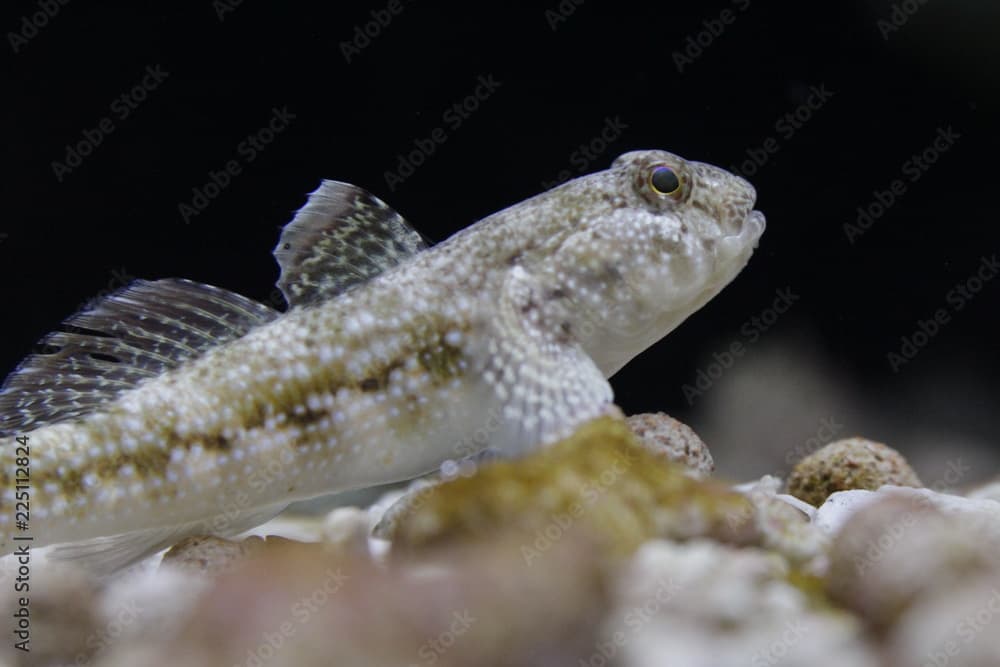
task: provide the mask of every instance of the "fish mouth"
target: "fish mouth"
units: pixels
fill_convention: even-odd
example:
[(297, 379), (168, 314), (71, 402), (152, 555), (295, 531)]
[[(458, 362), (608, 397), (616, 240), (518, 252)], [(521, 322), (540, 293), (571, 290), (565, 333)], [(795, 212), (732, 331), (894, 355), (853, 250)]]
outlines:
[(745, 214), (741, 225), (736, 233), (723, 236), (719, 239), (717, 261), (727, 263), (742, 258), (741, 262), (745, 262), (749, 255), (757, 246), (760, 238), (766, 227), (766, 220), (764, 214), (758, 210), (752, 210)]
[(751, 210), (746, 216), (740, 234), (742, 236), (748, 233), (754, 237), (754, 247), (766, 228), (766, 220), (764, 214), (758, 210)]
[(755, 209), (749, 210), (740, 218), (735, 219), (741, 221), (735, 225), (737, 232), (730, 234), (724, 234), (720, 240), (725, 243), (730, 244), (740, 244), (745, 245), (752, 241), (756, 246), (756, 242), (763, 233), (766, 227), (766, 220), (764, 214), (760, 211)]

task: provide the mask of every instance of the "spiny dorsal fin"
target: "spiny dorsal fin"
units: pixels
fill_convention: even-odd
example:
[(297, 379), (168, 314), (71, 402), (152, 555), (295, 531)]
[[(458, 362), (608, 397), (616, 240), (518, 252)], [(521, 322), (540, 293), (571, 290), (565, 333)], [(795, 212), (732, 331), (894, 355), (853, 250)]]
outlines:
[(324, 180), (318, 189), (309, 195), (307, 203), (284, 228), (274, 254), (281, 268), (281, 275), (277, 283), (290, 307), (311, 305), (330, 298), (399, 264), (427, 247), (422, 237), (400, 215), (381, 200), (362, 188), (342, 182)]
[(199, 355), (207, 349), (240, 337), (251, 329), (278, 316), (277, 311), (224, 289), (180, 279), (166, 279), (153, 282), (138, 280), (64, 321), (61, 328), (39, 341), (45, 349), (26, 358), (5, 381), (0, 391), (0, 436), (21, 432), (88, 413), (140, 383)]

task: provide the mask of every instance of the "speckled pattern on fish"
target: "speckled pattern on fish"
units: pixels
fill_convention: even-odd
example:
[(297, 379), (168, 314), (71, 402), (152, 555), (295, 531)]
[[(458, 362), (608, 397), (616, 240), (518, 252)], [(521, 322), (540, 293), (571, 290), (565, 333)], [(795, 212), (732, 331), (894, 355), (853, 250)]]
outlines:
[(8, 378), (0, 394), (1, 491), (0, 554), (12, 551), (14, 437), (28, 435), (31, 448), (31, 526), (35, 544), (68, 543), (60, 553), (111, 570), (192, 534), (232, 534), (262, 522), (295, 500), (418, 476), (448, 461), (490, 450), (509, 457), (558, 440), (589, 419), (616, 412), (608, 377), (684, 320), (725, 286), (745, 266), (765, 226), (762, 214), (752, 210), (756, 193), (746, 181), (715, 167), (656, 150), (626, 153), (605, 171), (584, 176), (492, 215), (431, 248), (395, 211), (363, 189), (326, 180), (285, 229), (275, 253), (283, 272), (278, 284), (290, 305), (284, 314), (224, 290), (183, 280), (138, 281), (70, 319)]

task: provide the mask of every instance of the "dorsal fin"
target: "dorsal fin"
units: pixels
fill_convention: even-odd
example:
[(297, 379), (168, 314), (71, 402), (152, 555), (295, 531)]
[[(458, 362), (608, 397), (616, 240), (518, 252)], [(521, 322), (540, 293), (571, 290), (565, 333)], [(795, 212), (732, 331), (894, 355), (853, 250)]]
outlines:
[(278, 316), (278, 311), (223, 289), (180, 279), (165, 279), (157, 281), (135, 281), (64, 321), (60, 328), (39, 341), (44, 349), (27, 357), (5, 381), (0, 391), (0, 437), (86, 414), (140, 383), (199, 355), (207, 349), (239, 337), (251, 329)]
[(290, 307), (311, 305), (332, 297), (355, 285), (362, 283), (409, 258), (427, 247), (422, 237), (400, 215), (381, 200), (362, 188), (343, 182), (324, 180), (318, 189), (310, 194), (307, 202), (284, 228), (274, 254), (281, 268), (278, 285)]

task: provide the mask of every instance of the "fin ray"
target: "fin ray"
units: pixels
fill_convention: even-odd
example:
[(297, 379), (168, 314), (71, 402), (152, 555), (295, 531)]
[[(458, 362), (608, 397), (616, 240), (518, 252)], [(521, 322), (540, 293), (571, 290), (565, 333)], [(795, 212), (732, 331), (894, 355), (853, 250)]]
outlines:
[(313, 305), (366, 281), (427, 248), (424, 238), (411, 227), (404, 218), (381, 200), (360, 187), (338, 181), (324, 180), (318, 189), (310, 194), (307, 202), (284, 228), (274, 254), (282, 270), (278, 285), (290, 307)]
[(0, 437), (81, 416), (143, 382), (198, 356), (208, 349), (242, 336), (248, 331), (277, 317), (277, 311), (239, 295), (217, 287), (179, 279), (165, 279), (156, 281), (136, 281), (65, 320), (61, 330), (54, 331), (40, 341), (41, 350), (29, 356), (9, 375), (0, 389)]
[(98, 577), (103, 578), (173, 545), (187, 537), (212, 534), (222, 537), (231, 537), (257, 526), (271, 519), (287, 507), (287, 502), (244, 511), (229, 521), (225, 530), (218, 532), (207, 529), (211, 522), (203, 520), (188, 523), (152, 528), (68, 543), (54, 545), (48, 555), (51, 560), (70, 561)]

